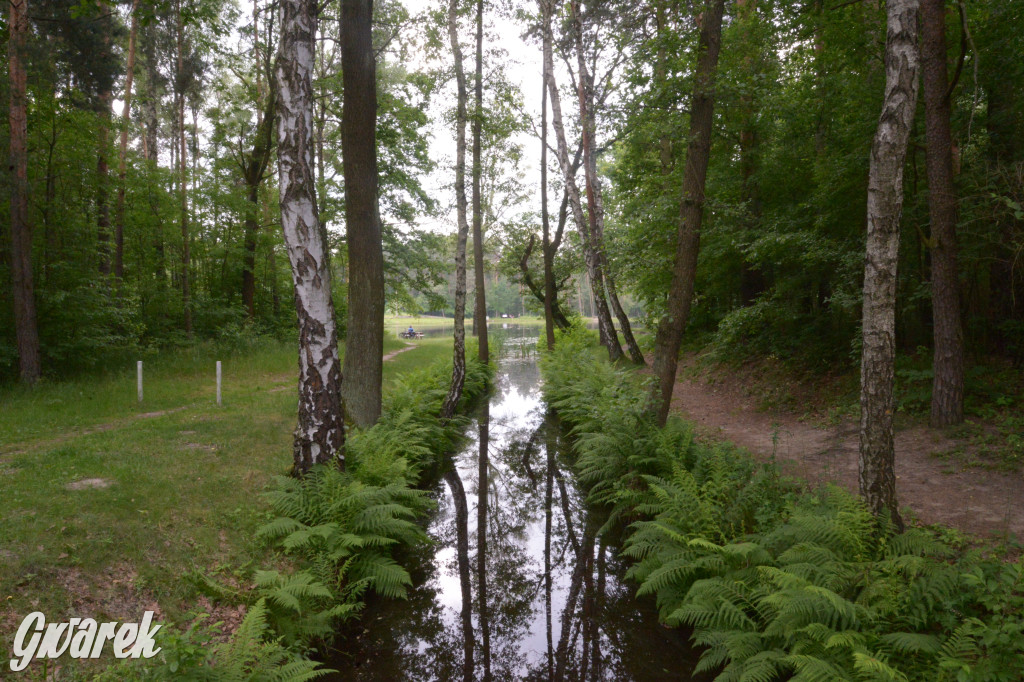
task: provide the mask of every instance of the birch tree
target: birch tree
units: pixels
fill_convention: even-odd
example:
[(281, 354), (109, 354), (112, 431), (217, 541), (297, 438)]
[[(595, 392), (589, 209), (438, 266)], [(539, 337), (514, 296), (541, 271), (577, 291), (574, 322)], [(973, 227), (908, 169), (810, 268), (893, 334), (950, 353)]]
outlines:
[(467, 220), (467, 201), (465, 187), (465, 175), (467, 100), (466, 82), (463, 64), (463, 57), (458, 35), (458, 0), (449, 0), (448, 15), (448, 35), (453, 54), (457, 91), (455, 189), (456, 196), (457, 232), (455, 256), (456, 268), (453, 323), (454, 327), (453, 371), (449, 390), (443, 403), (441, 417), (447, 419), (453, 417), (462, 395), (466, 374), (465, 341), (466, 263), (466, 245), (469, 228)]
[(690, 111), (689, 139), (682, 185), (682, 193), (674, 259), (666, 313), (657, 328), (653, 369), (656, 378), (653, 408), (659, 425), (666, 423), (676, 377), (679, 350), (692, 305), (702, 222), (704, 211), (706, 176), (709, 162), (715, 98), (715, 84), (721, 43), (724, 0), (709, 0), (699, 18), (700, 32)]
[(861, 411), (859, 472), (860, 492), (875, 515), (888, 514), (898, 528), (904, 527), (897, 506), (894, 466), (893, 422), (894, 409), (895, 315), (898, 251), (903, 198), (903, 168), (918, 95), (919, 72), (918, 37), (918, 0), (889, 0), (887, 7), (887, 30), (885, 60), (886, 84), (882, 110), (870, 155), (867, 206), (867, 235), (864, 286), (860, 407)]
[(317, 5), (314, 0), (282, 0), (280, 49), (277, 68), (278, 96), (278, 152), (281, 222), (292, 271), (299, 337), (298, 423), (294, 435), (294, 475), (304, 474), (315, 464), (333, 461), (340, 468), (344, 468), (344, 417), (341, 400), (341, 374), (330, 280), (317, 211), (313, 157), (313, 99), (312, 76), (315, 47)]

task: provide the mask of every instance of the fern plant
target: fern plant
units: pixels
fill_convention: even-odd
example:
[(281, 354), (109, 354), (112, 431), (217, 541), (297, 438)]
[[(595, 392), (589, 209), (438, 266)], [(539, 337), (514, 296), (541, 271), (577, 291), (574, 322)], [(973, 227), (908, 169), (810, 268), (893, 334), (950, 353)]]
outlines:
[(914, 528), (902, 534), (872, 516), (859, 499), (835, 487), (812, 493), (780, 478), (774, 467), (761, 465), (737, 449), (698, 443), (687, 425), (674, 419), (662, 430), (644, 418), (648, 390), (637, 374), (595, 359), (585, 333), (570, 329), (542, 359), (545, 399), (572, 428), (578, 478), (589, 491), (589, 502), (611, 508), (613, 520), (632, 521), (623, 554), (635, 562), (626, 574), (640, 583), (639, 593), (655, 595), (662, 619), (670, 625), (691, 627), (695, 642), (705, 648), (697, 668), (724, 681), (816, 680), (965, 681), (1019, 682), (1024, 679), (1024, 569), (1021, 564), (963, 552), (942, 533)]

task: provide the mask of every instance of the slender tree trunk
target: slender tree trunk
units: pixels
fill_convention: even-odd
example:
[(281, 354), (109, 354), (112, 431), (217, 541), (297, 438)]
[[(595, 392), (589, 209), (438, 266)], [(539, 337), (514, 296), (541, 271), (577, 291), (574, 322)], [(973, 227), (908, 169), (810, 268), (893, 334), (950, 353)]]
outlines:
[(130, 112), (136, 53), (138, 22), (138, 10), (139, 0), (133, 0), (131, 26), (130, 31), (125, 80), (125, 92), (122, 113), (122, 128), (120, 134), (120, 140), (118, 174), (118, 187), (115, 207), (114, 258), (114, 276), (120, 281), (123, 277), (123, 266), (126, 176), (126, 161), (128, 141), (128, 130), (130, 123)]
[[(555, 250), (551, 248), (551, 217), (548, 212), (548, 85), (542, 80), (541, 91), (541, 222), (544, 232), (544, 334), (549, 350), (555, 350), (555, 307), (558, 303), (558, 292), (555, 288)], [(552, 671), (551, 632), (550, 624), (551, 604), (548, 603), (548, 664), (549, 678)], [(551, 577), (549, 572), (546, 580), (550, 583)], [(550, 537), (545, 541), (550, 544)], [(549, 518), (551, 513), (549, 508), (548, 512)]]
[[(745, 229), (747, 233), (746, 244), (752, 242), (757, 236), (753, 233), (760, 223), (761, 213), (760, 185), (757, 179), (760, 140), (756, 124), (758, 105), (754, 98), (755, 88), (751, 88), (740, 96), (740, 109), (742, 113), (742, 125), (739, 136), (740, 167), (742, 184), (741, 195), (747, 209), (747, 215)], [(755, 54), (759, 48), (754, 39), (758, 23), (756, 0), (737, 0), (736, 4), (739, 22), (743, 35), (743, 64), (747, 77), (753, 79), (760, 75)], [(740, 284), (740, 297), (742, 305), (750, 306), (765, 289), (764, 275), (750, 263), (745, 254), (741, 261)]]
[(477, 559), (479, 610), (479, 619), (482, 638), (483, 670), (484, 668), (483, 682), (492, 681), (491, 662), (491, 632), (488, 603), (487, 560), (487, 537), (489, 481), (489, 405), (485, 405), (479, 420), (478, 442), (477, 541)]
[(456, 520), (457, 563), (459, 572), (461, 593), (461, 616), (463, 647), (463, 682), (474, 682), (474, 640), (472, 618), (472, 596), (469, 557), (468, 522), (468, 506), (464, 487), (458, 472), (453, 463), (444, 476), (452, 494)]
[[(262, 108), (258, 112), (256, 133), (251, 152), (241, 159), (241, 172), (247, 187), (247, 205), (244, 225), (242, 283), (241, 291), (243, 304), (250, 320), (255, 317), (255, 298), (256, 284), (255, 271), (257, 240), (259, 232), (259, 189), (270, 161), (273, 149), (273, 130), (277, 91), (276, 79), (271, 76), (267, 88), (260, 95), (265, 98)], [(262, 81), (258, 85), (258, 90), (263, 91)]]
[(952, 159), (951, 110), (946, 60), (945, 21), (945, 8), (943, 0), (921, 0), (922, 22), (921, 50), (927, 149), (926, 153), (931, 231), (931, 262), (934, 351), (934, 376), (930, 420), (932, 427), (943, 427), (961, 423), (963, 419), (964, 354), (960, 310), (958, 279), (956, 233), (957, 212)]
[[(552, 14), (553, 9), (551, 0), (539, 0), (542, 13), (544, 75), (548, 90), (552, 114), (552, 124), (556, 138), (556, 152), (567, 190), (574, 220), (580, 235), (588, 274), (592, 281), (602, 282), (600, 255), (594, 248), (587, 219), (584, 215), (579, 192), (575, 177), (575, 170), (570, 161), (563, 122), (560, 97), (554, 75), (553, 56)], [(606, 346), (611, 360), (616, 361), (623, 355), (604, 295), (602, 291), (595, 301), (601, 343)], [(588, 143), (584, 132), (584, 159)], [(580, 114), (585, 113), (584, 106)]]
[(646, 363), (643, 355), (636, 341), (632, 331), (628, 316), (620, 303), (614, 278), (607, 270), (605, 273), (605, 282), (607, 290), (609, 302), (619, 324), (632, 362), (638, 365), (645, 365)]
[(547, 678), (548, 682), (554, 682), (555, 674), (552, 611), (552, 593), (553, 589), (552, 570), (552, 544), (554, 461), (557, 444), (557, 433), (553, 415), (549, 412), (542, 427), (545, 435), (546, 464), (545, 471), (545, 503), (544, 581), (546, 636), (546, 658)]
[(258, 196), (259, 182), (254, 183), (248, 183), (247, 200), (244, 229), (244, 242), (242, 278), (242, 300), (249, 319), (253, 319), (255, 315), (255, 276), (256, 242), (259, 229), (258, 210)]
[(449, 390), (442, 407), (441, 418), (448, 419), (453, 417), (462, 394), (466, 374), (465, 343), (466, 256), (466, 243), (469, 229), (467, 221), (467, 202), (465, 189), (466, 115), (467, 94), (462, 52), (458, 39), (458, 0), (450, 0), (448, 11), (448, 35), (453, 54), (457, 88), (455, 189), (458, 227), (455, 258), (456, 264), (454, 327), (453, 372)]
[(573, 16), (573, 28), (576, 50), (579, 82), (578, 90), (582, 136), (583, 161), (588, 213), (588, 224), (590, 247), (597, 254), (598, 266), (591, 279), (596, 299), (603, 299), (607, 290), (607, 298), (616, 317), (632, 361), (637, 364), (645, 364), (644, 358), (634, 338), (629, 320), (619, 302), (614, 280), (609, 272), (603, 237), (604, 225), (604, 214), (601, 187), (597, 174), (596, 157), (593, 147), (596, 134), (593, 83), (587, 64), (583, 40), (584, 29), (580, 3), (576, 0), (571, 5)]
[(860, 457), (859, 464), (860, 492), (875, 515), (888, 514), (899, 529), (903, 527), (896, 500), (893, 441), (895, 336), (895, 310), (898, 252), (903, 195), (903, 168), (918, 95), (919, 72), (918, 37), (918, 0), (890, 0), (887, 8), (886, 73), (885, 97), (870, 157), (867, 211), (867, 227), (862, 334)]
[(476, 0), (476, 62), (474, 115), (472, 127), (472, 200), (473, 222), (475, 293), (474, 325), (478, 339), (478, 359), (484, 363), (489, 362), (489, 354), (482, 226), (481, 183), (482, 172), (481, 145), (483, 108), (482, 103), (483, 27), (483, 0)]
[(378, 204), (378, 183), (375, 133), (377, 104), (375, 58), (372, 42), (372, 0), (345, 0), (342, 4), (342, 67), (344, 92), (342, 130), (342, 146), (346, 199), (345, 203), (349, 274), (348, 297), (348, 314), (343, 393), (347, 411), (356, 425), (369, 426), (376, 422), (381, 413), (384, 297), (383, 247)]
[(106, 276), (111, 273), (111, 252), (110, 215), (108, 197), (109, 173), (108, 155), (109, 149), (109, 129), (111, 117), (111, 100), (112, 96), (110, 91), (105, 91), (99, 94), (99, 129), (97, 149), (97, 175), (96, 198), (99, 257), (99, 274)]
[(682, 197), (672, 278), (668, 298), (666, 316), (661, 320), (656, 333), (653, 369), (656, 379), (653, 406), (658, 424), (665, 425), (674, 387), (680, 347), (692, 304), (705, 199), (705, 186), (710, 153), (715, 97), (715, 84), (721, 41), (724, 0), (709, 0), (702, 16), (691, 106), (689, 139), (682, 188)]
[(184, 65), (184, 27), (180, 0), (177, 4), (177, 33), (176, 37), (177, 59), (177, 81), (176, 85), (178, 134), (179, 138), (178, 169), (180, 212), (180, 228), (182, 241), (181, 264), (181, 279), (184, 325), (185, 333), (191, 338), (193, 328), (192, 323), (190, 280), (191, 259), (190, 254), (190, 235), (188, 207), (187, 160), (185, 123), (185, 95), (183, 91)]
[(304, 474), (315, 464), (334, 461), (339, 468), (344, 468), (344, 415), (341, 397), (341, 373), (329, 271), (326, 266), (316, 203), (312, 130), (313, 101), (312, 78), (316, 29), (317, 3), (313, 0), (280, 0), (281, 22), (280, 50), (277, 68), (278, 93), (278, 150), (281, 223), (292, 270), (299, 335), (298, 422), (294, 438), (294, 475)]
[(26, 72), (24, 62), (26, 37), (29, 31), (28, 12), (28, 0), (9, 0), (9, 34), (8, 61), (10, 102), (9, 106), (11, 193), (10, 205), (11, 215), (12, 288), (20, 377), (23, 383), (34, 384), (41, 376), (40, 351), (37, 324), (32, 266), (32, 233), (28, 212)]
[[(550, 230), (550, 222), (547, 193), (548, 188), (547, 175), (547, 91), (546, 82), (542, 82), (541, 160), (541, 211), (543, 238), (544, 295), (545, 331), (547, 350), (553, 350), (555, 345), (554, 326), (554, 307), (557, 302), (553, 266), (554, 252), (551, 247)], [(550, 585), (547, 594), (548, 636), (549, 644), (548, 658), (549, 678), (553, 672), (553, 660), (551, 648), (550, 611)], [(550, 561), (550, 537), (546, 537), (546, 558)], [(550, 567), (547, 568), (546, 581), (550, 584)], [(548, 524), (550, 524), (550, 508), (548, 508)], [(550, 507), (550, 494), (547, 505)]]

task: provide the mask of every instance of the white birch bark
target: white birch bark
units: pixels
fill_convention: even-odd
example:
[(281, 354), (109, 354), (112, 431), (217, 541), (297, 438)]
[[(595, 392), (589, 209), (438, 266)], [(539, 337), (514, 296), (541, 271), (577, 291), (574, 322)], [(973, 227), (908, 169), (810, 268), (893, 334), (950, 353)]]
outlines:
[(898, 252), (903, 195), (903, 169), (917, 101), (919, 80), (918, 23), (919, 0), (889, 0), (885, 64), (886, 82), (883, 106), (871, 152), (867, 204), (867, 229), (862, 334), (860, 455), (859, 464), (860, 492), (875, 515), (888, 513), (899, 529), (903, 524), (898, 512), (895, 484), (893, 430), (894, 401), (895, 309)]
[(316, 464), (333, 461), (340, 467), (344, 467), (344, 418), (340, 395), (341, 377), (333, 303), (331, 297), (330, 275), (317, 212), (313, 158), (313, 100), (312, 75), (314, 64), (317, 7), (314, 0), (282, 0), (280, 51), (277, 69), (279, 118), (278, 123), (278, 151), (281, 222), (292, 271), (299, 332), (298, 422), (294, 435), (294, 474), (301, 475)]

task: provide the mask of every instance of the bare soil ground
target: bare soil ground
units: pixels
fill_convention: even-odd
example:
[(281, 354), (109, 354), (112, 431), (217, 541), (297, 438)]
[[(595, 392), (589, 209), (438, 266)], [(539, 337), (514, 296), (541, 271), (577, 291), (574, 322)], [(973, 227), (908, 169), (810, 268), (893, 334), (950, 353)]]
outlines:
[[(844, 417), (834, 426), (815, 425), (789, 409), (760, 410), (749, 388), (750, 377), (731, 375), (724, 371), (693, 372), (693, 358), (688, 358), (680, 369), (673, 395), (672, 408), (695, 422), (702, 437), (731, 441), (762, 458), (776, 457), (785, 472), (804, 479), (812, 484), (835, 483), (855, 492), (858, 488), (858, 425), (855, 419)], [(958, 457), (944, 457), (961, 444), (942, 433), (919, 424), (897, 429), (895, 438), (897, 494), (902, 508), (911, 510), (906, 520), (926, 524), (942, 523), (973, 535), (1005, 537), (1008, 532), (1024, 540), (1024, 476), (1019, 472), (1002, 472), (964, 466)]]

